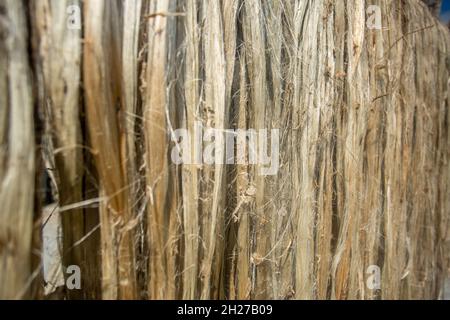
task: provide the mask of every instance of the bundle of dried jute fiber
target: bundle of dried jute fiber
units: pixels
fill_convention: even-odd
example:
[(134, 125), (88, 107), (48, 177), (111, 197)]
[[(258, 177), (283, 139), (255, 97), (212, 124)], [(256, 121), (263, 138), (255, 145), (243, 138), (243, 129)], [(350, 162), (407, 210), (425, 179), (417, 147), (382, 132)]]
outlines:
[[(0, 7), (0, 100), (0, 198), (8, 205), (0, 217), (0, 297), (43, 297), (33, 292), (39, 270), (31, 262), (34, 223), (40, 226), (41, 191), (33, 186), (46, 169), (52, 177), (52, 191), (62, 226), (61, 263), (63, 272), (69, 266), (79, 266), (81, 286), (58, 294), (73, 299), (440, 299), (449, 267), (450, 233), (450, 114), (449, 110), (450, 42), (449, 32), (420, 0), (290, 0), (112, 0), (35, 0), (25, 8), (24, 1), (5, 1)], [(65, 271), (65, 283), (74, 278)]]

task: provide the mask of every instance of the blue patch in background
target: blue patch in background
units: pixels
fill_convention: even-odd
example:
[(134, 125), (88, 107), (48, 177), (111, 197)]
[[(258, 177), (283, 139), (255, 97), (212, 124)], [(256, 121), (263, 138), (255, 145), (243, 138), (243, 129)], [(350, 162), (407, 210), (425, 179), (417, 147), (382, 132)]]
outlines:
[(441, 15), (440, 17), (442, 22), (446, 23), (450, 22), (450, 0), (443, 0), (442, 2)]
[(442, 5), (442, 11), (450, 11), (450, 0), (443, 0)]

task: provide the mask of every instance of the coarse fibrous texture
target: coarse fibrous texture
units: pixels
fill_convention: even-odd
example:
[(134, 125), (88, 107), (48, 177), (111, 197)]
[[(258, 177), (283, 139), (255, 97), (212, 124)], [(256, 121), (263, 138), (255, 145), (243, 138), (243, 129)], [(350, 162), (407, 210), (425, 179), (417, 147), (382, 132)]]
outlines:
[[(66, 12), (69, 5), (76, 6), (80, 5), (79, 1), (39, 0), (33, 1), (34, 29), (38, 37), (36, 41), (39, 45), (37, 56), (40, 99), (41, 105), (44, 109), (45, 117), (53, 140), (51, 144), (53, 148), (49, 156), (54, 158), (59, 205), (61, 207), (82, 201), (84, 197), (83, 192), (83, 180), (84, 176), (83, 155), (84, 151), (80, 120), (80, 90), (81, 68), (81, 31), (67, 28), (67, 16)], [(82, 279), (81, 290), (69, 290), (68, 294), (76, 298), (92, 298), (99, 297), (99, 270), (95, 267), (98, 263), (99, 248), (93, 236), (79, 243), (85, 235), (95, 228), (98, 223), (98, 216), (94, 214), (85, 214), (83, 207), (64, 211), (61, 217), (63, 230), (62, 257), (64, 266), (77, 265), (89, 271)]]
[(133, 223), (131, 209), (128, 200), (129, 192), (127, 170), (125, 160), (127, 149), (122, 147), (126, 138), (126, 133), (120, 112), (121, 80), (121, 46), (122, 39), (121, 18), (119, 14), (119, 1), (102, 1), (90, 0), (84, 2), (85, 33), (84, 38), (84, 62), (83, 69), (88, 127), (97, 171), (99, 177), (100, 207), (102, 270), (102, 294), (104, 299), (132, 299), (137, 297), (135, 261), (134, 262)]
[[(157, 68), (163, 68), (161, 79), (156, 85), (146, 82), (148, 92), (158, 91), (161, 95), (151, 119), (157, 117), (168, 126), (160, 138), (146, 134), (149, 140), (166, 141), (165, 147), (158, 144), (161, 153), (166, 155), (173, 122), (170, 111), (179, 112), (180, 125), (193, 131), (198, 120), (204, 127), (258, 129), (281, 128), (280, 172), (274, 177), (258, 176), (258, 166), (219, 167), (212, 165), (187, 164), (182, 166), (181, 180), (182, 202), (178, 205), (182, 210), (182, 229), (170, 229), (170, 225), (150, 226), (150, 235), (184, 229), (180, 266), (182, 282), (176, 276), (162, 281), (173, 281), (177, 289), (176, 296), (186, 298), (297, 298), (301, 299), (392, 298), (438, 297), (444, 261), (439, 251), (444, 249), (448, 208), (448, 176), (448, 115), (446, 101), (448, 73), (448, 34), (419, 2), (380, 1), (373, 3), (382, 9), (382, 30), (366, 29), (366, 7), (370, 4), (363, 1), (290, 1), (241, 1), (225, 1), (220, 5), (207, 1), (187, 1), (181, 8), (184, 13), (185, 41), (181, 47), (183, 73), (174, 75), (172, 69), (180, 62), (166, 53)], [(173, 48), (167, 22), (175, 17), (174, 5), (171, 13), (168, 6), (151, 15), (154, 24), (166, 22), (159, 34), (166, 42), (165, 49)], [(373, 264), (382, 269), (382, 290), (372, 290), (366, 286), (367, 270)], [(173, 106), (169, 101), (173, 87), (179, 86), (184, 100), (184, 113), (180, 112), (180, 100)], [(420, 141), (441, 141), (442, 145), (433, 143), (434, 152), (420, 146)], [(167, 207), (159, 211), (170, 223), (173, 212)], [(158, 50), (163, 41), (149, 43), (149, 52)], [(158, 177), (164, 182), (168, 169), (163, 169)], [(191, 141), (192, 157), (197, 154), (195, 141)], [(171, 250), (173, 243), (167, 239), (165, 250)], [(156, 159), (150, 152), (151, 161), (165, 161), (163, 157)], [(165, 192), (162, 197), (173, 196), (180, 200), (176, 194)], [(159, 250), (150, 241), (150, 251)], [(236, 185), (232, 193), (226, 192), (231, 185)], [(162, 263), (164, 255), (155, 251)], [(169, 111), (161, 106), (163, 100)]]
[[(82, 276), (95, 283), (95, 260), (96, 250), (86, 251), (90, 234), (85, 219), (91, 215), (100, 217), (102, 298), (115, 299), (439, 299), (450, 260), (450, 81), (450, 40), (448, 28), (438, 22), (422, 0), (219, 0), (83, 0), (82, 30), (65, 30), (61, 16), (64, 6), (75, 1), (36, 0), (38, 65), (34, 66), (39, 90), (38, 101), (52, 130), (59, 202), (73, 223), (64, 224), (64, 243), (72, 244), (71, 261), (84, 261)], [(250, 160), (230, 163), (220, 146), (228, 142), (207, 128), (214, 128), (220, 131), (243, 130), (268, 140), (269, 150), (257, 147), (260, 154), (277, 152), (278, 168), (270, 175), (262, 175), (267, 166)], [(31, 79), (11, 72), (10, 52), (26, 66), (26, 52), (2, 44), (0, 58), (2, 106), (15, 103), (10, 97), (16, 82), (27, 88)], [(6, 137), (22, 142), (14, 147), (26, 145), (25, 133), (32, 135), (32, 122), (13, 139), (14, 125), (3, 125), (14, 109), (0, 108), (1, 133), (0, 180), (13, 193), (7, 162), (14, 155)], [(90, 198), (86, 190), (87, 171), (93, 171), (90, 185), (99, 195)], [(172, 159), (184, 142), (182, 158), (192, 160), (177, 165)], [(19, 98), (31, 105), (31, 93), (21, 89)], [(188, 142), (177, 135), (180, 128), (189, 129)], [(1, 237), (0, 247), (3, 260), (5, 244), (16, 243)], [(202, 156), (214, 151), (216, 162), (207, 162)], [(377, 270), (381, 270), (379, 287), (373, 280)], [(278, 149), (274, 146), (274, 129), (279, 133)], [(84, 204), (99, 204), (88, 212)], [(10, 217), (2, 214), (2, 229)], [(20, 253), (25, 256), (30, 247), (22, 246)], [(24, 45), (27, 34), (17, 33)]]
[(35, 145), (34, 140), (33, 107), (33, 100), (28, 51), (28, 31), (25, 6), (22, 1), (7, 0), (0, 3), (0, 156), (0, 202), (2, 206), (0, 217), (0, 299), (13, 299), (26, 298), (32, 278), (31, 261), (31, 250), (33, 227)]
[(158, 0), (149, 2), (148, 11), (144, 18), (148, 20), (148, 44), (147, 63), (144, 70), (145, 88), (143, 108), (145, 141), (146, 181), (146, 191), (148, 199), (148, 217), (147, 224), (149, 253), (148, 298), (153, 299), (175, 299), (177, 290), (176, 281), (178, 277), (177, 258), (179, 243), (178, 235), (180, 231), (180, 224), (177, 205), (178, 193), (177, 173), (170, 161), (169, 147), (170, 135), (176, 125), (175, 118), (175, 99), (173, 85), (177, 36), (176, 19), (167, 16), (163, 13), (175, 12), (177, 8), (177, 0)]

